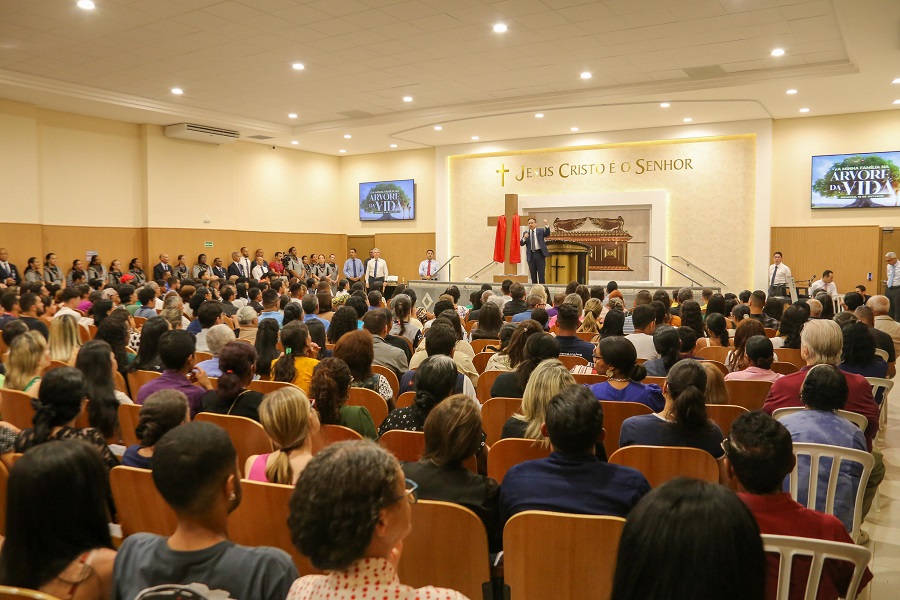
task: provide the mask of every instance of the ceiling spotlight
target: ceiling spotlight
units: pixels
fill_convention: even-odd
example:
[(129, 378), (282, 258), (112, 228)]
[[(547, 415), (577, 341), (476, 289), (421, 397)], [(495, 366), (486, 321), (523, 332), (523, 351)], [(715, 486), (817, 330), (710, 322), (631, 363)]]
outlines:
[(393, 148), (397, 148), (397, 144), (391, 144), (390, 147)]
[(895, 105), (900, 105), (900, 99), (896, 99), (898, 100), (894, 100), (893, 103)]
[(471, 140), (476, 141), (480, 139), (479, 136), (473, 136), (472, 135)]
[(303, 70), (305, 69), (305, 65), (302, 63), (295, 63), (291, 65), (294, 70)]
[(570, 130), (572, 132), (578, 132), (579, 130), (579, 128), (577, 127), (571, 127)]
[(786, 94), (790, 95), (794, 95), (798, 93), (799, 92), (795, 89), (788, 89), (786, 92)]
[(289, 113), (288, 116), (291, 119), (295, 119), (299, 116), (295, 113)]
[(544, 117), (544, 114), (542, 113), (536, 113), (534, 116), (539, 119)]
[(507, 25), (503, 23), (498, 23), (493, 26), (493, 31), (496, 33), (505, 33), (508, 29)]
[(778, 48), (771, 50), (771, 56), (775, 57), (779, 57), (784, 55), (785, 53), (784, 49)]
[(401, 99), (405, 102), (411, 102), (413, 101), (413, 97), (409, 96), (405, 96)]
[(91, 10), (95, 9), (95, 3), (91, 0), (80, 0), (76, 3), (78, 7), (85, 10)]
[(293, 145), (298, 145), (299, 143), (300, 142), (296, 140), (292, 140), (291, 143)]
[(804, 107), (799, 110), (800, 113), (807, 113), (811, 110), (808, 108)]
[(694, 120), (690, 117), (685, 117), (687, 118), (683, 118), (683, 122), (688, 123), (692, 122)]
[(346, 150), (344, 149), (340, 149), (339, 152), (342, 153), (346, 153)]
[(352, 135), (350, 134), (344, 134), (343, 137), (345, 139), (351, 139), (352, 137)]
[(664, 102), (659, 105), (662, 108), (668, 108), (671, 106), (670, 103), (666, 102)]
[(170, 90), (172, 94), (177, 95), (181, 95), (183, 94), (183, 90), (180, 88), (176, 88), (173, 88)]
[(585, 71), (580, 74), (580, 78), (584, 80), (591, 79), (592, 75), (589, 71)]
[(900, 84), (900, 78), (897, 78), (892, 81), (892, 84)]
[(434, 126), (434, 130), (437, 131), (441, 131), (443, 129), (442, 126), (438, 125), (439, 126)]

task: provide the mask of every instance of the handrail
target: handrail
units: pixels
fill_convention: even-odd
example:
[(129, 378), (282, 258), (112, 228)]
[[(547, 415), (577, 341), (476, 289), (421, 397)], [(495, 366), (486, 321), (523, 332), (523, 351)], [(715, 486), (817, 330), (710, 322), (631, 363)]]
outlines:
[(475, 282), (474, 278), (478, 276), (482, 272), (489, 267), (495, 264), (499, 264), (498, 261), (492, 260), (483, 267), (468, 277), (464, 278), (466, 282)]
[(720, 280), (714, 276), (686, 258), (681, 256), (673, 255), (673, 258), (677, 258), (685, 262), (688, 266), (693, 268), (699, 271), (708, 277), (713, 281), (720, 284), (721, 286), (725, 287), (725, 283)]
[(692, 282), (696, 286), (700, 288), (701, 284), (686, 274), (682, 272), (654, 256), (650, 255), (644, 255), (644, 257), (653, 259), (660, 263), (660, 286), (664, 285), (663, 284), (663, 266), (664, 266), (673, 271)]

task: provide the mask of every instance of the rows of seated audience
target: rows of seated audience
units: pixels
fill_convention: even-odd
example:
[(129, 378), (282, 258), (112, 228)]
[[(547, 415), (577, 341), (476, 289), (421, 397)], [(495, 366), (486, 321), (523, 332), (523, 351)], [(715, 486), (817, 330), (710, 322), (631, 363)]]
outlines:
[[(900, 337), (886, 297), (848, 293), (837, 304), (828, 296), (788, 303), (759, 291), (725, 295), (704, 289), (698, 302), (692, 289), (640, 291), (628, 308), (614, 281), (605, 287), (571, 284), (553, 297), (543, 285), (486, 284), (463, 304), (457, 287), (449, 287), (429, 311), (418, 307), (414, 291), (399, 285), (390, 298), (358, 281), (302, 279), (254, 260), (254, 277), (217, 277), (203, 254), (191, 269), (181, 255), (171, 271), (149, 282), (138, 258), (129, 265), (74, 262), (65, 276), (51, 253), (43, 266), (32, 260), (20, 286), (8, 286), (0, 297), (3, 389), (30, 396), (35, 413), (29, 428), (0, 420), (0, 461), (9, 469), (5, 537), (0, 553), (0, 584), (40, 590), (60, 599), (133, 599), (157, 585), (195, 586), (192, 593), (221, 589), (236, 599), (388, 598), (459, 599), (462, 593), (437, 587), (412, 589), (398, 580), (397, 569), (416, 499), (449, 501), (472, 510), (483, 522), (492, 557), (503, 549), (503, 528), (514, 515), (531, 510), (625, 517), (611, 595), (616, 600), (659, 598), (775, 598), (779, 558), (764, 552), (761, 533), (865, 544), (867, 536), (855, 526), (866, 519), (885, 473), (876, 441), (885, 394), (866, 378), (893, 378)], [(287, 525), (294, 545), (322, 574), (299, 573), (289, 554), (276, 548), (240, 546), (228, 540), (228, 516), (241, 502), (241, 479), (294, 486)], [(108, 526), (117, 513), (108, 473), (120, 465), (151, 470), (154, 484), (178, 520), (169, 537), (137, 532), (115, 545)], [(718, 483), (679, 478), (653, 489), (644, 472), (609, 460), (606, 441), (615, 449), (639, 446), (694, 448), (713, 457)], [(500, 482), (486, 475), (490, 445), (481, 407), (497, 398), (522, 399), (499, 432), (500, 439), (529, 439), (547, 455), (512, 466)], [(808, 457), (794, 458), (795, 442), (850, 448), (873, 457), (867, 480), (860, 465), (841, 464), (833, 509), (825, 510), (829, 462), (812, 474)], [(249, 456), (238, 466), (236, 448), (223, 428), (194, 418), (203, 412), (242, 417), (260, 423), (274, 451)], [(712, 407), (733, 404), (732, 390), (746, 381), (770, 385), (757, 406), (727, 423), (711, 419)], [(424, 432), (422, 460), (401, 462), (376, 442), (396, 430)], [(848, 591), (852, 567), (829, 560), (820, 582), (818, 598), (839, 598)], [(125, 445), (119, 405), (140, 404), (135, 444)], [(630, 402), (643, 411), (604, 429), (604, 405)], [(323, 446), (316, 442), (324, 427), (348, 427), (361, 439)], [(386, 418), (351, 400), (359, 387), (383, 401)], [(809, 564), (794, 570), (790, 598), (802, 598)], [(788, 493), (786, 479), (800, 461), (797, 500)], [(809, 478), (819, 478), (818, 497), (806, 498)], [(840, 410), (866, 417), (862, 429)], [(858, 487), (864, 486), (861, 514), (855, 514)], [(792, 407), (806, 410), (773, 417), (775, 410)], [(273, 384), (265, 394), (254, 382)]]

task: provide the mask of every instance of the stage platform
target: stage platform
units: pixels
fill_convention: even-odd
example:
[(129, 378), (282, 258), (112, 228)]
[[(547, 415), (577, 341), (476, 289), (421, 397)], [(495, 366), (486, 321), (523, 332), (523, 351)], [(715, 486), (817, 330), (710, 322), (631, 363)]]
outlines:
[[(405, 284), (416, 292), (417, 300), (416, 305), (429, 310), (447, 288), (454, 284), (460, 291), (460, 305), (469, 305), (469, 296), (473, 291), (481, 289), (483, 282), (457, 282), (413, 280)], [(637, 293), (644, 289), (649, 290), (651, 293), (660, 287), (653, 282), (648, 281), (644, 282), (618, 282), (618, 288), (622, 294), (627, 307), (631, 307)], [(551, 296), (565, 291), (565, 285), (547, 285), (550, 291)], [(695, 294), (695, 299), (699, 300), (703, 287), (691, 287)], [(492, 289), (499, 293), (500, 283), (493, 283)], [(525, 282), (526, 293), (532, 284)], [(679, 288), (665, 287), (671, 294), (673, 290)], [(721, 288), (709, 287), (719, 293)]]

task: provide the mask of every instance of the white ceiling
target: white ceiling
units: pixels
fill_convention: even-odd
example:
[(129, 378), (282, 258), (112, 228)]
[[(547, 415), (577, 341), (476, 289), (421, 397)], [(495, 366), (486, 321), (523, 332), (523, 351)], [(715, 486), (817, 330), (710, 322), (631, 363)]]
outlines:
[[(793, 118), (806, 106), (812, 115), (899, 109), (900, 87), (890, 82), (900, 76), (900, 1), (896, 0), (213, 0), (96, 0), (95, 11), (80, 10), (73, 0), (0, 0), (0, 96), (49, 108), (140, 123), (167, 124), (186, 121), (237, 129), (244, 135), (273, 136), (267, 143), (331, 154), (357, 154), (455, 143), (566, 134), (575, 126), (581, 134), (613, 130), (681, 124), (686, 116), (695, 124), (757, 118)], [(505, 35), (491, 31), (498, 21), (509, 25)], [(770, 57), (772, 48), (784, 48), (784, 57)], [(172, 87), (184, 88), (184, 96), (171, 95)], [(306, 66), (301, 72), (290, 67), (297, 61)]]

